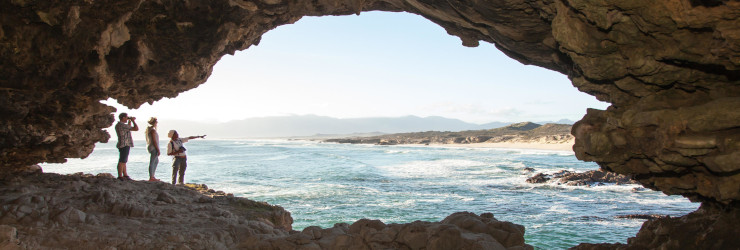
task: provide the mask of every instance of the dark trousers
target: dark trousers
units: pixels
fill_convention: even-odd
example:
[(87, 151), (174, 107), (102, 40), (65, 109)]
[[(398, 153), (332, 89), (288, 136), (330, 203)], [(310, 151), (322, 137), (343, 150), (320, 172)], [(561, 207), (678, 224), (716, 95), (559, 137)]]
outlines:
[[(184, 177), (187, 166), (186, 159), (186, 157), (175, 157), (173, 163), (172, 168), (173, 166), (172, 179), (172, 185), (176, 184), (176, 180), (177, 180), (179, 184), (184, 184)], [(178, 174), (179, 171), (179, 179), (177, 178)]]

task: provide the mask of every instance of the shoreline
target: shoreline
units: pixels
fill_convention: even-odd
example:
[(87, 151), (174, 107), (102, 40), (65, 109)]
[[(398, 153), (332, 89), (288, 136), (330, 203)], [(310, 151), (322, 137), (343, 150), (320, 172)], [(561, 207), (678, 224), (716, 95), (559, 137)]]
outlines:
[[(494, 148), (517, 149), (532, 149), (541, 150), (564, 151), (573, 152), (574, 141), (570, 141), (566, 143), (541, 143), (519, 142), (505, 142), (491, 143), (485, 142), (481, 143), (459, 144), (429, 144), (429, 146), (440, 147), (472, 148)], [(414, 145), (412, 144), (398, 144), (401, 145)]]

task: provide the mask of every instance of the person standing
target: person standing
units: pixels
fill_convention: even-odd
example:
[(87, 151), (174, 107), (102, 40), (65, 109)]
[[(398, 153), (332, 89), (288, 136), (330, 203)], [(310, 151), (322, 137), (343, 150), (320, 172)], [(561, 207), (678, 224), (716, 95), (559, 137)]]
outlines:
[(126, 112), (119, 114), (119, 122), (115, 126), (115, 130), (118, 138), (117, 147), (119, 151), (119, 159), (117, 167), (118, 177), (119, 180), (131, 180), (127, 173), (127, 163), (129, 154), (131, 147), (134, 147), (131, 131), (138, 131), (138, 126), (135, 121), (135, 117), (129, 117)]
[[(184, 138), (180, 138), (178, 134), (175, 130), (170, 130), (168, 133), (168, 137), (171, 139), (167, 146), (167, 154), (173, 156), (173, 163), (172, 184), (184, 184), (184, 177), (185, 171), (187, 167), (187, 163), (186, 150), (183, 144), (191, 139), (200, 138), (204, 138), (206, 135), (200, 136), (191, 136)], [(178, 177), (179, 172), (179, 179)]]
[(156, 117), (151, 117), (149, 121), (148, 120), (149, 125), (145, 132), (146, 135), (147, 149), (150, 154), (149, 170), (149, 174), (150, 178), (149, 181), (158, 181), (160, 180), (155, 178), (155, 172), (159, 162), (158, 157), (160, 155), (159, 142), (159, 138), (158, 133), (156, 129), (158, 122)]

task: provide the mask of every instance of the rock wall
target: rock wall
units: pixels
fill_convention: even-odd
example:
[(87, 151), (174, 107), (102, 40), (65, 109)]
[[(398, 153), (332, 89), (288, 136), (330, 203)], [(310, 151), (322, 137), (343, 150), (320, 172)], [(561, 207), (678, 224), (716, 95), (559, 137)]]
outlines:
[(576, 139), (574, 150), (579, 159), (596, 162), (604, 169), (631, 176), (647, 187), (736, 210), (740, 192), (740, 17), (740, 1), (704, 0), (605, 1), (579, 0), (551, 0), (529, 1), (516, 0), (462, 1), (423, 0), (341, 0), (295, 1), (273, 0), (126, 0), (122, 1), (100, 0), (52, 1), (10, 0), (0, 2), (0, 169), (5, 174), (12, 169), (40, 162), (61, 162), (70, 157), (84, 157), (91, 152), (95, 143), (110, 139), (101, 129), (111, 126), (113, 109), (98, 102), (111, 97), (132, 108), (167, 97), (173, 97), (204, 82), (220, 57), (259, 43), (261, 35), (278, 26), (295, 22), (304, 16), (359, 14), (363, 11), (403, 11), (421, 15), (445, 28), (449, 34), (460, 37), (464, 46), (475, 46), (481, 41), (491, 42), (509, 56), (525, 64), (533, 64), (566, 74), (578, 89), (612, 104), (606, 111), (590, 110), (572, 131)]
[(630, 250), (653, 249), (738, 249), (740, 245), (740, 238), (736, 237), (740, 234), (740, 227), (736, 227), (740, 219), (740, 210), (730, 209), (712, 204), (704, 204), (696, 211), (684, 216), (675, 218), (668, 217), (649, 220), (645, 222), (636, 236), (628, 239), (626, 244), (592, 244), (582, 243), (570, 250), (605, 250), (609, 249)]
[(604, 169), (633, 176), (645, 186), (671, 194), (681, 194), (695, 201), (709, 201), (727, 204), (740, 198), (740, 147), (739, 143), (740, 108), (740, 2), (730, 1), (707, 6), (698, 1), (649, 1), (637, 3), (623, 2), (593, 6), (573, 1), (566, 13), (555, 18), (553, 26), (570, 27), (570, 31), (554, 32), (564, 51), (568, 53), (583, 74), (571, 78), (576, 88), (613, 104), (606, 111), (590, 110), (582, 120), (574, 125), (573, 132), (576, 138), (574, 149), (579, 159), (598, 162)]

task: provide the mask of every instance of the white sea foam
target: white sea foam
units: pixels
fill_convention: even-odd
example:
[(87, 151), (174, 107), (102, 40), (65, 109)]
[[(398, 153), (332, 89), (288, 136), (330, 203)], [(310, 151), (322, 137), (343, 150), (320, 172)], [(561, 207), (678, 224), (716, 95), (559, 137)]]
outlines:
[(381, 202), (377, 204), (373, 205), (375, 206), (389, 208), (406, 208), (413, 207), (416, 205), (417, 201), (416, 199), (410, 199), (406, 200), (392, 201)]
[(546, 211), (551, 212), (558, 214), (572, 214), (572, 212), (564, 205), (560, 204), (556, 204), (554, 205), (549, 207)]
[(515, 148), (496, 148), (478, 147), (476, 148), (470, 148), (471, 150), (482, 151), (490, 151), (505, 152), (510, 154), (531, 155), (548, 155), (569, 156), (574, 155), (574, 152), (569, 150), (559, 150), (537, 149)]
[(451, 176), (456, 169), (466, 167), (486, 165), (485, 163), (476, 161), (457, 159), (443, 159), (445, 160), (423, 161), (413, 161), (398, 165), (389, 165), (376, 167), (377, 169), (382, 171), (384, 174), (397, 177), (412, 178), (447, 177)]
[(266, 161), (275, 161), (284, 160), (291, 157), (290, 155), (278, 155), (276, 156), (270, 157), (263, 159)]
[(499, 162), (493, 163), (498, 166), (504, 166), (513, 168), (518, 169), (523, 169), (527, 167), (523, 162), (517, 161), (501, 161)]
[[(622, 201), (631, 202), (645, 206), (657, 205), (664, 206), (671, 204), (681, 204), (685, 205), (688, 199), (683, 197), (677, 196), (669, 196), (657, 191), (652, 191), (645, 191), (653, 194), (650, 198), (646, 198), (645, 193), (641, 194), (637, 194), (635, 193), (623, 196), (620, 198)], [(694, 203), (698, 208), (699, 203)]]
[(624, 184), (618, 185), (614, 183), (600, 183), (602, 184), (593, 185), (589, 188), (591, 188), (594, 190), (605, 192), (622, 192), (627, 193), (627, 192), (631, 193), (635, 188), (639, 188), (643, 186), (635, 184)]
[[(695, 210), (698, 205), (689, 203), (681, 197), (667, 196), (650, 190), (635, 192), (631, 190), (638, 185), (572, 186), (549, 184), (529, 184), (524, 181), (536, 173), (522, 171), (527, 167), (534, 167), (536, 172), (552, 173), (565, 169), (578, 172), (597, 168), (596, 164), (580, 162), (566, 153), (541, 150), (441, 148), (423, 146), (386, 146), (319, 143), (302, 141), (260, 140), (195, 140), (188, 149), (192, 150), (186, 182), (205, 183), (211, 188), (251, 199), (285, 207), (297, 221), (294, 227), (331, 223), (338, 221), (354, 222), (359, 215), (393, 221), (429, 220), (448, 216), (450, 211), (492, 211), (501, 219), (527, 225), (528, 233), (544, 233), (531, 238), (547, 238), (553, 235), (551, 228), (562, 228), (563, 223), (572, 230), (581, 230), (585, 236), (597, 234), (588, 231), (589, 225), (621, 232), (638, 229), (643, 220), (613, 219), (617, 215), (636, 213), (649, 213), (677, 215)], [(69, 164), (44, 167), (44, 171), (65, 173), (86, 172), (90, 173), (107, 172), (116, 175), (115, 163), (119, 154), (112, 142), (98, 147), (88, 160), (71, 159)], [(148, 178), (147, 167), (148, 155), (138, 140), (130, 158), (128, 171), (132, 178), (140, 180)], [(170, 157), (161, 157), (157, 177), (167, 180), (171, 172)], [(607, 232), (597, 235), (614, 235)]]
[(617, 219), (613, 220), (609, 219), (611, 220), (599, 220), (588, 222), (586, 223), (589, 224), (593, 224), (610, 227), (639, 227), (645, 222), (644, 220), (630, 219)]
[(467, 171), (469, 175), (479, 175), (488, 176), (507, 172), (507, 171), (497, 167), (493, 166), (488, 166), (477, 169)]

